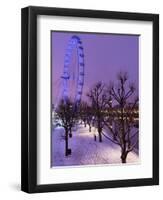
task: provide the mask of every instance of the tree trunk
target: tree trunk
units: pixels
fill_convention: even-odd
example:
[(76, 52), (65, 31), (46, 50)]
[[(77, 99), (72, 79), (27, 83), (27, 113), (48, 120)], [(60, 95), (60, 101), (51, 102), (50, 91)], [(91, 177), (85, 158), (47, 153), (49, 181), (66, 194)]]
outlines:
[(65, 156), (68, 156), (68, 129), (65, 129)]
[(94, 141), (96, 141), (96, 135), (94, 135)]
[(99, 137), (99, 142), (102, 142), (102, 129), (99, 125), (98, 129)]
[(102, 135), (100, 131), (99, 134), (99, 142), (102, 142)]
[(91, 132), (91, 126), (89, 126), (89, 132)]
[(124, 118), (124, 103), (122, 99), (121, 108), (121, 118), (122, 132), (122, 138), (123, 146), (121, 158), (122, 163), (126, 163), (127, 154), (126, 149), (126, 144), (125, 133)]
[(72, 138), (72, 129), (70, 127), (69, 133), (69, 137)]
[(102, 142), (102, 133), (100, 132), (102, 132), (101, 128), (98, 129), (99, 137), (99, 142)]
[(126, 163), (127, 153), (125, 152), (124, 151), (121, 155), (121, 159), (122, 163)]
[(126, 158), (121, 158), (122, 163), (126, 163)]

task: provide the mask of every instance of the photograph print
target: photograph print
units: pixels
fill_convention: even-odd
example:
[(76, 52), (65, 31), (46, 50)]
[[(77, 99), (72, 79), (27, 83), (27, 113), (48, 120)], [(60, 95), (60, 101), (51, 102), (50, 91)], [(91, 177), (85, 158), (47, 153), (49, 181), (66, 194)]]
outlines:
[(77, 167), (91, 166), (140, 164), (140, 146), (139, 137), (141, 133), (139, 133), (139, 35), (125, 34), (103, 33), (69, 32), (67, 31), (51, 31), (51, 164), (51, 168), (60, 167)]

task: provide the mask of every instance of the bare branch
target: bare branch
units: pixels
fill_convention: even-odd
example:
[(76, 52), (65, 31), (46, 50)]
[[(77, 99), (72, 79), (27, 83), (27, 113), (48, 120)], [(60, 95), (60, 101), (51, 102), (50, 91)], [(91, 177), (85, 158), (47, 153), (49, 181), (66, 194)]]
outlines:
[(134, 138), (139, 132), (140, 131), (136, 131), (130, 138), (130, 140)]
[(138, 144), (138, 140), (136, 140), (136, 142), (131, 146), (133, 147), (131, 147), (126, 151), (129, 152), (133, 151), (134, 147)]
[(103, 135), (109, 140), (114, 143), (118, 145), (120, 145), (120, 143), (119, 143), (116, 141), (115, 141), (109, 137), (107, 136), (102, 132), (102, 136)]

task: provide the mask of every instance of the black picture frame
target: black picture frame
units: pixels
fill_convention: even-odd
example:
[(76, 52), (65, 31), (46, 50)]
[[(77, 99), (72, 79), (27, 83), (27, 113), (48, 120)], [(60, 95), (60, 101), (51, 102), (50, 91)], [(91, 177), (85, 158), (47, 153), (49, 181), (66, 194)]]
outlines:
[[(124, 187), (136, 186), (159, 185), (159, 14), (132, 13), (124, 12), (103, 11), (95, 10), (69, 9), (63, 8), (40, 7), (30, 6), (30, 7), (22, 8), (21, 15), (21, 78), (22, 76), (21, 85), (21, 155), (21, 190), (28, 193), (60, 191), (74, 190), (93, 189), (107, 188)], [(61, 16), (82, 17), (92, 18), (115, 19), (146, 21), (151, 21), (153, 24), (153, 178), (146, 178), (122, 180), (102, 181), (55, 184), (39, 185), (37, 183), (37, 15)]]

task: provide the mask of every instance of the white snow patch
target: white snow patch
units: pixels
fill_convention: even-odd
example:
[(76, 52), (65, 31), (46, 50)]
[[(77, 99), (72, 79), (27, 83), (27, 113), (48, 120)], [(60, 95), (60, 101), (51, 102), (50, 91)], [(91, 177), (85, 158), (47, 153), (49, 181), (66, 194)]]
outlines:
[[(62, 127), (56, 128), (53, 130), (52, 135), (52, 154), (51, 152), (52, 159), (51, 157), (52, 164), (51, 162), (52, 167), (61, 166), (88, 165), (109, 164), (121, 164), (121, 158), (120, 160), (121, 151), (119, 146), (113, 143), (107, 139), (103, 136), (101, 144), (98, 140), (98, 135), (97, 131), (93, 126), (91, 132), (89, 132), (89, 129), (87, 125), (87, 127), (83, 127), (83, 125), (78, 125), (78, 126), (77, 130), (72, 132), (72, 138), (69, 138), (69, 148), (71, 148), (72, 154), (66, 157), (65, 154), (65, 149), (64, 130)], [(127, 163), (134, 164), (138, 163), (139, 159), (138, 155), (134, 152), (130, 152), (128, 155), (127, 159)], [(96, 135), (96, 141), (94, 141), (94, 135)]]

